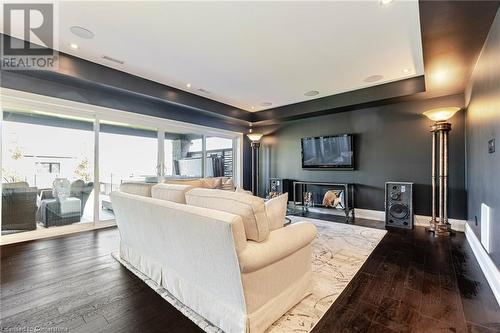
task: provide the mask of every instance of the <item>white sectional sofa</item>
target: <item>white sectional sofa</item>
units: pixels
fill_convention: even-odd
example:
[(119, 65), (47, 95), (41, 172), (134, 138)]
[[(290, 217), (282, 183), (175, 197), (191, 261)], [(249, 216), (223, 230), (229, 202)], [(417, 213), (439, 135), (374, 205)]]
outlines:
[[(284, 228), (279, 209), (273, 209), (273, 213), (267, 213), (273, 205), (282, 205), (277, 200), (265, 206), (264, 200), (247, 194), (213, 189), (194, 188), (188, 185), (161, 184), (140, 189), (147, 184), (127, 184), (122, 187), (121, 191), (112, 193), (111, 197), (121, 238), (120, 257), (164, 287), (181, 302), (226, 332), (262, 332), (311, 292), (311, 244), (317, 234), (313, 224), (306, 222), (294, 223)], [(268, 214), (275, 220), (269, 221)]]

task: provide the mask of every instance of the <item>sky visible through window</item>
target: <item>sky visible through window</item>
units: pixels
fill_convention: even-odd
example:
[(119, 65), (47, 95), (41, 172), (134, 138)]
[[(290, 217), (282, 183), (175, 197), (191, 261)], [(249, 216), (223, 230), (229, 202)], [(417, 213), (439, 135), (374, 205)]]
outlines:
[[(26, 181), (32, 186), (49, 188), (56, 177), (67, 178), (71, 180), (81, 178), (81, 174), (74, 172), (83, 165), (89, 180), (93, 179), (94, 135), (92, 131), (41, 125), (18, 122), (4, 121), (3, 132), (2, 166), (4, 181)], [(135, 179), (156, 174), (158, 142), (156, 138), (109, 133), (99, 133), (99, 166), (101, 182), (110, 182), (113, 176), (113, 183), (128, 179)], [(216, 137), (206, 137), (207, 151), (222, 149), (232, 149), (232, 139)], [(165, 175), (172, 175), (172, 140), (165, 140)], [(59, 163), (59, 172), (48, 173), (40, 171), (40, 163)], [(202, 152), (202, 139), (194, 139), (189, 149), (190, 152)]]

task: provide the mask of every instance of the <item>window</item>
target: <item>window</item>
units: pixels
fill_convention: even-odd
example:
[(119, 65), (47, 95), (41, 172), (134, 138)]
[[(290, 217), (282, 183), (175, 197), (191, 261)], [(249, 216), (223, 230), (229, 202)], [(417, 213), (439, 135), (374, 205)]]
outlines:
[(233, 141), (232, 139), (217, 137), (206, 137), (206, 159), (207, 157), (206, 172), (207, 176), (220, 177), (222, 176), (227, 177), (233, 177), (233, 161), (234, 157), (233, 150)]
[(202, 158), (203, 154), (202, 141), (202, 136), (195, 134), (187, 134), (165, 133), (164, 152), (165, 157), (164, 162), (164, 175), (168, 178), (196, 178), (202, 177)]
[(236, 143), (241, 134), (163, 119), (140, 115), (10, 90), (2, 89), (2, 163), (1, 167), (2, 187), (2, 235), (58, 227), (103, 221), (113, 222), (114, 216), (110, 193), (117, 190), (124, 181), (158, 182), (163, 176), (169, 178), (191, 178), (224, 176), (228, 178), (239, 177), (234, 168), (235, 156), (241, 158)]

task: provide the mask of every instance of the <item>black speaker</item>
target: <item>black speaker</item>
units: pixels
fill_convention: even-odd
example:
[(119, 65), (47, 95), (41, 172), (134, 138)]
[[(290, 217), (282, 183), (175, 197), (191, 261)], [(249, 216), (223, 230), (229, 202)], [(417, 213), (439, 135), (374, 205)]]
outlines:
[(386, 215), (385, 222), (387, 227), (388, 226), (411, 229), (413, 228), (414, 221), (413, 204), (413, 183), (405, 182), (387, 182), (385, 186), (385, 211)]
[(269, 192), (288, 193), (289, 193), (289, 200), (293, 199), (292, 198), (291, 195), (293, 181), (289, 179), (273, 178), (269, 178)]

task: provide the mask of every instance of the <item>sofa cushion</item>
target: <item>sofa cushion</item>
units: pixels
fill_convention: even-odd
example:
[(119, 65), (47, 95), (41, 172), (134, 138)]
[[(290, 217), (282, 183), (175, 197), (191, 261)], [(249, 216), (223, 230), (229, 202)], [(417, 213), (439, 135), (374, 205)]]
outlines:
[(193, 189), (194, 187), (189, 185), (171, 184), (156, 184), (151, 189), (151, 194), (152, 198), (160, 199), (177, 203), (186, 204), (185, 193)]
[(247, 194), (221, 190), (196, 188), (186, 193), (186, 201), (188, 205), (196, 206), (228, 212), (239, 216), (242, 218), (247, 239), (259, 242), (266, 240), (269, 234), (269, 224), (265, 210), (264, 199)]
[(200, 179), (202, 182), (202, 186), (203, 188), (216, 189), (222, 189), (222, 178), (220, 177), (211, 177), (207, 178), (204, 178)]
[(283, 227), (288, 203), (288, 193), (284, 193), (265, 202), (266, 212), (268, 218), (270, 231), (276, 230)]
[(201, 179), (168, 179), (163, 182), (167, 184), (172, 184), (189, 185), (194, 187), (201, 188), (203, 187), (203, 183)]
[(123, 192), (131, 194), (143, 196), (147, 197), (151, 197), (151, 187), (156, 184), (152, 183), (136, 182), (125, 182), (120, 185), (120, 191)]

